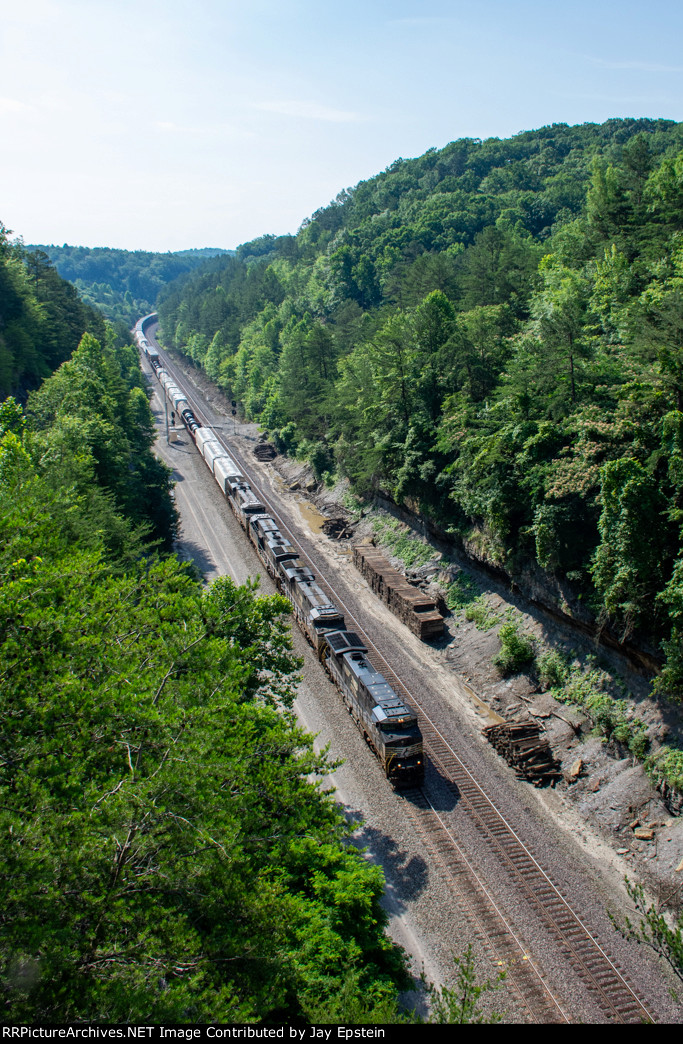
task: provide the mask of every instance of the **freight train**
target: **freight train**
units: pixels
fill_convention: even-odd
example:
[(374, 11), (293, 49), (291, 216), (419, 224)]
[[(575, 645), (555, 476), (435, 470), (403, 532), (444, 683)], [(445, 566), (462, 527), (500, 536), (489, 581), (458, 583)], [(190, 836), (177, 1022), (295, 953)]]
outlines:
[(417, 718), (367, 658), (368, 650), (357, 634), (347, 629), (343, 613), (327, 598), (310, 569), (300, 561), (299, 553), (281, 531), (265, 505), (211, 428), (201, 425), (184, 395), (164, 368), (158, 352), (148, 342), (139, 323), (135, 333), (138, 344), (148, 359), (167, 398), (190, 435), (276, 586), (291, 602), (295, 619), (339, 690), (346, 706), (381, 765), (389, 781), (396, 786), (420, 784), (424, 774), (423, 741)]

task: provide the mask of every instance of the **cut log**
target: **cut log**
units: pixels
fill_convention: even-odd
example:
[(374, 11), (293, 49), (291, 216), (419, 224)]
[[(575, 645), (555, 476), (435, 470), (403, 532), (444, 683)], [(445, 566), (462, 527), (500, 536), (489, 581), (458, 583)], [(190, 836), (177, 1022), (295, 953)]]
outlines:
[(264, 462), (274, 459), (277, 455), (277, 451), (273, 445), (269, 443), (260, 443), (254, 448), (253, 453), (257, 460)]
[(560, 764), (554, 757), (547, 741), (540, 734), (540, 729), (537, 723), (505, 723), (489, 726), (483, 730), (486, 737), (496, 750), (514, 769), (518, 778), (526, 779), (538, 786), (554, 782), (561, 777)]

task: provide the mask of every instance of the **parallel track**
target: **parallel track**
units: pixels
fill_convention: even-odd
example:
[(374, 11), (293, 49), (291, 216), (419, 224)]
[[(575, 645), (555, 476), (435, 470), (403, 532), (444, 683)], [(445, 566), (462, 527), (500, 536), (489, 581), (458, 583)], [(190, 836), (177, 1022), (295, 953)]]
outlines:
[[(426, 754), (454, 790), (460, 802), (529, 906), (535, 911), (606, 1020), (620, 1022), (655, 1022), (654, 1018), (608, 953), (565, 899), (509, 823), (480, 786), (414, 694), (405, 686), (382, 656), (338, 591), (324, 578), (324, 564), (315, 562), (315, 554), (303, 549), (266, 495), (254, 484), (260, 497), (283, 532), (299, 552), (303, 563), (309, 565), (323, 591), (344, 612), (348, 627), (358, 633), (368, 648), (368, 660), (418, 712)], [(505, 966), (508, 980), (534, 1022), (571, 1022), (560, 1001), (554, 997), (535, 966), (446, 823), (432, 807), (426, 787), (403, 793), (411, 814), (426, 842), (460, 899), (467, 915), (495, 958)], [(185, 393), (199, 421), (206, 416), (202, 403), (189, 391), (183, 373), (166, 361), (165, 366)], [(249, 468), (241, 453), (213, 426), (222, 444), (243, 470), (250, 482)]]

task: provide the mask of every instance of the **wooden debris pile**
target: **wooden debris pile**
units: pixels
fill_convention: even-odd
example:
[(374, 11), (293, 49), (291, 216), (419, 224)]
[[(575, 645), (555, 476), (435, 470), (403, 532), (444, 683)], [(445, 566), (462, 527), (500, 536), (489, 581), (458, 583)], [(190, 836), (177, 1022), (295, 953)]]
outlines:
[(489, 726), (483, 730), (485, 736), (503, 758), (513, 767), (518, 778), (529, 780), (536, 786), (551, 784), (561, 777), (560, 764), (554, 757), (547, 740), (541, 737), (539, 725), (534, 722), (517, 723), (505, 722), (500, 724)]
[(361, 544), (354, 547), (353, 558), (354, 564), (368, 582), (373, 590), (388, 606), (391, 611), (414, 633), (424, 641), (442, 636), (444, 632), (444, 622), (433, 599), (410, 584), (381, 554), (373, 545)]
[(253, 453), (257, 460), (264, 462), (270, 461), (277, 456), (277, 452), (275, 448), (271, 443), (266, 442), (264, 443), (259, 443), (254, 449)]
[(322, 525), (322, 531), (328, 536), (336, 540), (349, 539), (353, 534), (353, 529), (352, 524), (348, 523), (345, 519), (338, 517), (327, 519)]

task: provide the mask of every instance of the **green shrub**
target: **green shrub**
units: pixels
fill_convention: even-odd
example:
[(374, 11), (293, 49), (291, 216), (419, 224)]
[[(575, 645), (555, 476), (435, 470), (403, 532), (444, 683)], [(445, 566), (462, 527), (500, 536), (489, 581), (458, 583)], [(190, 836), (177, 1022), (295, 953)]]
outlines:
[(273, 440), (279, 452), (288, 455), (293, 455), (296, 451), (298, 443), (298, 437), (295, 424), (292, 421), (282, 428), (273, 432)]
[(645, 757), (650, 746), (650, 740), (644, 727), (629, 737), (627, 745), (633, 756), (642, 761)]
[(492, 612), (484, 595), (482, 595), (465, 608), (465, 617), (469, 622), (474, 622), (478, 630), (484, 631), (489, 630), (500, 622), (500, 616)]
[(535, 657), (535, 648), (532, 640), (520, 634), (517, 623), (509, 622), (501, 626), (498, 635), (501, 645), (501, 650), (493, 659), (493, 664), (504, 677), (518, 673), (531, 664)]
[(318, 481), (322, 481), (325, 474), (331, 474), (334, 470), (334, 456), (329, 446), (322, 441), (318, 441), (308, 448), (307, 458)]
[(644, 766), (649, 776), (655, 785), (664, 782), (677, 791), (683, 794), (683, 749), (667, 746), (663, 746), (646, 759)]
[[(601, 671), (596, 669), (585, 673), (579, 669), (572, 669), (565, 663), (564, 681), (551, 687), (552, 694), (558, 701), (578, 706), (586, 712), (592, 721), (595, 732), (607, 740), (616, 740), (624, 746), (637, 758), (642, 760), (647, 753), (650, 743), (646, 726), (640, 719), (631, 716), (627, 702), (623, 699), (616, 699), (604, 690), (609, 677)], [(539, 659), (539, 665), (544, 658), (552, 654), (544, 654)]]
[(476, 600), (480, 593), (479, 585), (466, 573), (460, 572), (448, 586), (445, 597), (446, 603), (449, 609), (454, 612), (465, 608)]
[(541, 687), (546, 690), (560, 686), (567, 680), (570, 672), (569, 664), (566, 657), (557, 650), (547, 650), (538, 657), (537, 666)]

